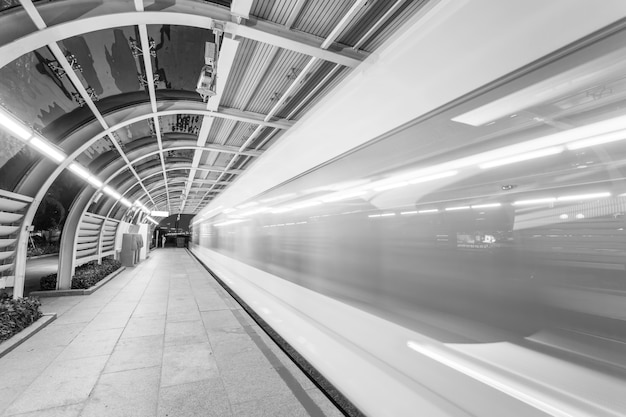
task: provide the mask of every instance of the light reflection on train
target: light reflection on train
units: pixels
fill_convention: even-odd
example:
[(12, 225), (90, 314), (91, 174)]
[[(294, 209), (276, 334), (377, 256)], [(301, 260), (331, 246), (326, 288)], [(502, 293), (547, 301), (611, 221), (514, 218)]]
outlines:
[[(215, 208), (195, 220), (193, 241), (292, 282), (349, 303), (423, 332), (424, 311), (465, 319), (523, 336), (548, 326), (578, 328), (598, 334), (626, 334), (613, 320), (626, 318), (623, 304), (604, 305), (602, 295), (626, 290), (626, 243), (624, 228), (626, 182), (622, 173), (626, 160), (626, 115), (626, 84), (620, 71), (603, 71), (609, 65), (626, 67), (626, 62), (614, 58), (625, 54), (626, 32), (620, 32), (512, 81), (516, 89), (503, 85), (411, 124), (233, 208)], [(539, 103), (535, 89), (566, 84), (570, 90), (550, 90)], [(582, 75), (578, 82), (567, 83), (573, 68)], [(611, 87), (602, 94), (593, 94), (598, 85)], [(489, 339), (484, 332), (476, 338)]]

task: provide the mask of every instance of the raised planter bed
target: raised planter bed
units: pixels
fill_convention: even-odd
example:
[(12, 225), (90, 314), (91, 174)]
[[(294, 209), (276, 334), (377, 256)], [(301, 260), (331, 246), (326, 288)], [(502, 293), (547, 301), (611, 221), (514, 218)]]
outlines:
[(67, 296), (82, 295), (87, 295), (91, 294), (99, 289), (108, 282), (126, 269), (126, 267), (120, 267), (120, 268), (108, 275), (104, 278), (91, 287), (87, 289), (78, 289), (56, 290), (34, 291), (29, 294), (30, 296), (47, 297)]
[(0, 358), (7, 354), (34, 335), (49, 324), (56, 319), (56, 313), (52, 313), (48, 314), (45, 314), (23, 330), (15, 334), (8, 339), (0, 343)]

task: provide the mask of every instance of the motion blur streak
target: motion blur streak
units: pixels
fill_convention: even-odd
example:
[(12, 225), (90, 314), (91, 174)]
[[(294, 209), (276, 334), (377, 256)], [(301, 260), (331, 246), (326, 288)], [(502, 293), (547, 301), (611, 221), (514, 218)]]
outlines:
[[(394, 402), (401, 415), (503, 416), (626, 416), (626, 214), (626, 147), (619, 141), (626, 126), (626, 71), (602, 70), (603, 61), (625, 70), (626, 42), (626, 19), (591, 36), (432, 112), (421, 116), (333, 159), (291, 177), (279, 183), (244, 192), (238, 201), (230, 194), (214, 202), (231, 209), (208, 212), (193, 225), (192, 250), (210, 266), (219, 264), (226, 275), (239, 270), (234, 291), (255, 294), (249, 305), (273, 311), (270, 318), (295, 323), (280, 335), (297, 345), (307, 326), (305, 356), (368, 415), (390, 415), (384, 401)], [(558, 92), (527, 96), (525, 92), (551, 87), (551, 80), (559, 80)], [(341, 362), (351, 355), (358, 361), (358, 378)], [(239, 210), (257, 200), (268, 209), (258, 212)], [(408, 404), (432, 404), (437, 413), (408, 408)], [(390, 118), (395, 109), (380, 106), (376, 118)], [(509, 114), (490, 104), (505, 98)], [(332, 100), (327, 107), (327, 116), (338, 108)], [(569, 86), (566, 74), (576, 74), (576, 82)], [(364, 71), (354, 78), (366, 80), (372, 72)], [(242, 177), (238, 184), (255, 184)]]

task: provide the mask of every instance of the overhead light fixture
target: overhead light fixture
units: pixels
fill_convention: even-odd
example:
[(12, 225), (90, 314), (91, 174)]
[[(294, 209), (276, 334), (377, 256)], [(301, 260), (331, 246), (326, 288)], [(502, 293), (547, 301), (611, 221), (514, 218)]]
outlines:
[(626, 139), (626, 130), (621, 130), (612, 132), (592, 137), (571, 143), (567, 144), (567, 149), (571, 150), (575, 150), (607, 143), (609, 143)]
[(59, 163), (65, 160), (66, 156), (65, 154), (58, 150), (50, 144), (34, 135), (28, 142), (29, 144), (37, 149), (46, 156), (58, 163)]
[(415, 211), (406, 211), (404, 212), (399, 213), (402, 215), (409, 215), (416, 214), (419, 212)]
[(418, 214), (420, 214), (436, 213), (440, 210), (436, 209), (426, 209), (424, 210), (420, 210), (419, 209)]
[(152, 216), (157, 217), (167, 217), (169, 216), (169, 212), (167, 211), (153, 211), (149, 214)]
[(105, 186), (102, 190), (104, 193), (117, 200), (121, 199), (122, 197), (120, 193), (119, 193), (109, 186)]
[(512, 203), (512, 205), (516, 206), (529, 205), (534, 205), (541, 204), (552, 203), (556, 201), (556, 198), (552, 197), (547, 197), (549, 198), (543, 198), (524, 200), (519, 200)]
[(0, 125), (6, 128), (11, 134), (16, 135), (19, 139), (27, 140), (32, 137), (32, 132), (23, 127), (22, 125), (11, 117), (4, 113), (5, 112), (0, 111)]
[(482, 169), (486, 169), (520, 162), (539, 158), (557, 154), (563, 152), (564, 148), (561, 146), (557, 146), (526, 153), (501, 159), (499, 159), (480, 164), (479, 167)]
[(121, 204), (129, 208), (133, 206), (133, 205), (130, 201), (125, 198), (121, 198), (119, 201)]
[(454, 207), (449, 207), (445, 208), (445, 211), (452, 211), (465, 210), (470, 209), (470, 206), (458, 206)]
[(153, 223), (153, 224), (157, 225), (160, 223), (156, 221), (156, 220), (149, 216), (146, 216), (146, 219)]
[(471, 208), (474, 209), (493, 208), (497, 207), (501, 207), (501, 203), (487, 203), (489, 204), (472, 205)]
[(559, 202), (566, 201), (575, 201), (591, 199), (603, 198), (610, 197), (612, 193), (608, 192), (597, 192), (599, 193), (595, 193), (576, 195), (562, 196), (557, 198), (558, 203)]

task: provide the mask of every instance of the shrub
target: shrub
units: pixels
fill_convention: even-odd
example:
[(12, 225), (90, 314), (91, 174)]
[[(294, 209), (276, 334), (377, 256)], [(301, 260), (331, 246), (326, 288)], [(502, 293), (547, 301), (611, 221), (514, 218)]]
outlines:
[(22, 298), (14, 300), (5, 292), (0, 295), (0, 342), (8, 339), (15, 334), (27, 327), (41, 317), (42, 313), (39, 311), (40, 303), (38, 299), (30, 297)]
[[(108, 258), (102, 259), (102, 264), (98, 265), (96, 261), (92, 261), (79, 266), (75, 268), (75, 273), (72, 278), (71, 289), (87, 289), (93, 286), (107, 276), (121, 267), (121, 262)], [(43, 290), (52, 290), (56, 289), (57, 273), (45, 276), (40, 279), (40, 288)]]
[(27, 250), (27, 256), (32, 257), (44, 255), (49, 254), (55, 254), (59, 252), (59, 245), (55, 243), (49, 243), (47, 244), (43, 244), (35, 247), (29, 246)]

